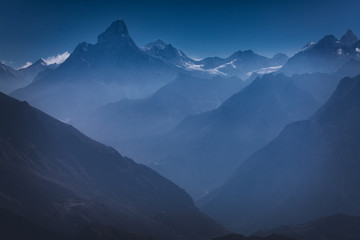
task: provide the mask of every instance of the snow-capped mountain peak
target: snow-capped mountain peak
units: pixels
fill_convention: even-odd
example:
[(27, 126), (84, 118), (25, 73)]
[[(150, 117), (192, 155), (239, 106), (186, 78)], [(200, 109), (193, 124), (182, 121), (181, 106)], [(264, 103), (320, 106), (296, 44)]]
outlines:
[(153, 42), (151, 42), (145, 45), (143, 49), (145, 50), (149, 50), (153, 48), (165, 49), (164, 48), (168, 45), (165, 42), (160, 39), (157, 40)]

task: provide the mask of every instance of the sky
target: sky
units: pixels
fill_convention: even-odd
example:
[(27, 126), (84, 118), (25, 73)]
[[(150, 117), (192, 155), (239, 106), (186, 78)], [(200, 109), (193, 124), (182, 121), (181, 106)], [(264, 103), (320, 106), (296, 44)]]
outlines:
[(344, 0), (340, 1), (324, 0), (244, 0), (233, 1), (223, 0), (192, 1), (186, 0), (162, 1), (130, 0), (124, 1), (70, 0), (0, 0), (0, 60), (14, 67), (24, 66), (28, 62), (33, 62), (40, 58), (50, 58), (66, 52), (71, 53), (80, 42), (96, 43), (97, 36), (102, 32), (116, 19), (122, 19), (126, 22), (130, 35), (139, 46), (143, 46), (148, 42), (159, 39), (172, 44), (183, 51), (191, 57), (198, 59), (210, 56), (227, 57), (236, 51), (250, 49), (261, 55), (271, 56), (278, 52), (282, 52), (291, 55), (295, 53), (310, 41), (316, 41), (328, 34), (332, 34), (339, 38), (350, 28), (360, 37), (360, 0)]

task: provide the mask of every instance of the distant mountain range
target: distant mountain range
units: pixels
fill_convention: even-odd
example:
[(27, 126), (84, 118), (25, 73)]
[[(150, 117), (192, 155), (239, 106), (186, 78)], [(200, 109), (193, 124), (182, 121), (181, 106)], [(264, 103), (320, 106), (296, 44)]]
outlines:
[(305, 119), (315, 112), (320, 105), (307, 91), (299, 89), (286, 75), (273, 75), (269, 74), (255, 80), (251, 84), (232, 96), (216, 109), (205, 113), (188, 117), (168, 133), (163, 136), (156, 137), (141, 144), (137, 144), (132, 155), (139, 161), (145, 162), (165, 176), (171, 179), (180, 186), (185, 188), (193, 197), (197, 198), (219, 186), (229, 177), (234, 168), (238, 167), (250, 154), (267, 143), (278, 134), (287, 123), (301, 119)]
[[(88, 232), (95, 227), (94, 233), (105, 231), (116, 232), (111, 235), (124, 232), (133, 232), (159, 239), (206, 239), (219, 234), (224, 234), (226, 230), (199, 211), (195, 206), (191, 198), (181, 189), (149, 168), (136, 163), (130, 159), (122, 156), (113, 149), (103, 145), (85, 136), (71, 126), (63, 123), (24, 103), (0, 93), (0, 177), (0, 204), (2, 209), (10, 214), (9, 220), (14, 219), (12, 229), (16, 229), (18, 225), (33, 231), (40, 231), (47, 228), (46, 234), (56, 233), (70, 237), (76, 237), (84, 231)], [(104, 239), (100, 237), (93, 239)]]
[[(202, 78), (211, 78), (215, 76), (230, 77), (235, 76), (245, 80), (249, 78), (253, 80), (258, 75), (262, 75), (280, 70), (289, 75), (296, 73), (328, 72), (335, 72), (345, 63), (351, 59), (358, 59), (359, 51), (357, 38), (350, 30), (339, 41), (334, 37), (328, 36), (316, 43), (310, 44), (290, 59), (285, 55), (280, 53), (271, 58), (261, 56), (250, 50), (236, 52), (227, 58), (209, 57), (199, 61), (191, 59), (182, 51), (160, 40), (150, 43), (141, 48), (135, 45), (123, 20), (117, 20), (100, 35), (96, 44), (83, 43), (79, 44), (69, 58), (54, 71), (40, 71), (40, 77), (32, 82), (25, 81), (21, 84), (14, 84), (6, 92), (30, 84), (25, 87), (14, 91), (11, 95), (19, 99), (26, 100), (47, 113), (66, 121), (85, 115), (106, 104), (119, 101), (125, 98), (136, 99), (147, 97), (154, 93), (163, 86), (173, 81), (179, 73), (186, 74)], [(39, 60), (36, 64), (19, 71), (23, 72), (27, 71), (27, 78), (34, 78), (43, 64)], [(6, 76), (7, 80), (0, 78), (0, 81), (17, 82), (10, 76)], [(23, 77), (14, 76), (22, 80)]]
[(143, 50), (150, 55), (161, 59), (167, 63), (183, 70), (188, 74), (200, 77), (212, 77), (215, 75), (226, 77), (236, 76), (244, 80), (248, 79), (253, 73), (263, 74), (276, 71), (287, 62), (288, 58), (285, 54), (280, 53), (271, 58), (264, 57), (257, 54), (250, 50), (244, 51), (238, 51), (226, 58), (214, 57), (209, 57), (202, 60), (195, 60), (190, 58), (182, 51), (169, 44), (164, 43), (161, 39), (146, 45)]
[(286, 64), (282, 67), (280, 71), (286, 74), (295, 74), (320, 72), (325, 73), (333, 73), (340, 69), (342, 65), (351, 59), (360, 59), (360, 50), (359, 48), (360, 42), (356, 35), (349, 29), (339, 40), (334, 35), (327, 35), (317, 42), (310, 42), (299, 52), (289, 59)]
[(200, 203), (201, 209), (225, 225), (231, 230), (244, 233), (267, 229), (282, 225), (296, 224), (338, 213), (344, 213), (354, 215), (360, 215), (359, 203), (360, 199), (359, 183), (360, 155), (359, 147), (360, 139), (360, 76), (353, 78), (344, 78), (325, 105), (318, 110), (309, 120), (295, 122), (286, 126), (279, 136), (264, 147), (254, 153), (247, 160), (222, 187), (205, 197)]
[[(105, 104), (118, 101), (125, 98), (134, 99), (147, 97), (163, 86), (173, 81), (178, 74), (188, 74), (203, 78), (212, 78), (216, 76), (230, 77), (237, 76), (246, 79), (255, 71), (275, 71), (277, 66), (286, 62), (287, 57), (281, 53), (270, 59), (256, 54), (251, 51), (237, 52), (228, 58), (224, 59), (216, 58), (210, 58), (200, 61), (196, 61), (186, 56), (182, 51), (178, 50), (170, 44), (166, 44), (160, 40), (149, 44), (140, 50), (130, 36), (125, 23), (121, 20), (117, 20), (99, 36), (96, 44), (83, 43), (79, 44), (69, 58), (56, 69), (25, 87), (14, 91), (11, 95), (19, 99), (25, 99), (47, 113), (66, 121), (86, 114)], [(30, 67), (25, 69), (30, 72)]]

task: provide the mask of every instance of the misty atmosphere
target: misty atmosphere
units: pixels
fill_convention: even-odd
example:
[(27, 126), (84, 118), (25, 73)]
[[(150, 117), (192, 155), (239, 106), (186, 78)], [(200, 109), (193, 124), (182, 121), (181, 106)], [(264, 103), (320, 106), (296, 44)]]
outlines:
[(359, 1), (353, 0), (342, 1), (308, 0), (295, 2), (290, 0), (190, 1), (90, 1), (0, 0), (0, 239), (9, 240), (323, 240), (360, 240), (360, 47)]

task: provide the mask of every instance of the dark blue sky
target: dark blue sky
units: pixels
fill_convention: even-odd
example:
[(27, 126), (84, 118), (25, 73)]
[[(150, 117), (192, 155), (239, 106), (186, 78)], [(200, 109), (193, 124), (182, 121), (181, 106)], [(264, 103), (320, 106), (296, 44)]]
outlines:
[(34, 61), (41, 57), (46, 57), (73, 50), (79, 42), (85, 41), (95, 43), (98, 34), (102, 32), (114, 20), (119, 18), (124, 19), (128, 26), (129, 31), (135, 42), (140, 46), (159, 38), (181, 49), (191, 57), (200, 58), (208, 56), (227, 56), (238, 50), (251, 49), (260, 54), (269, 56), (281, 51), (289, 54), (293, 54), (309, 41), (316, 40), (327, 34), (333, 34), (339, 38), (349, 27), (353, 30), (355, 34), (360, 35), (360, 1), (356, 0), (329, 1), (321, 0), (292, 0), (248, 0), (230, 1), (222, 0), (214, 1), (210, 0), (206, 1), (142, 1), (130, 0), (126, 1), (58, 0), (34, 0), (30, 1), (8, 0), (0, 0), (0, 60), (12, 61), (14, 66), (21, 66), (27, 61)]

